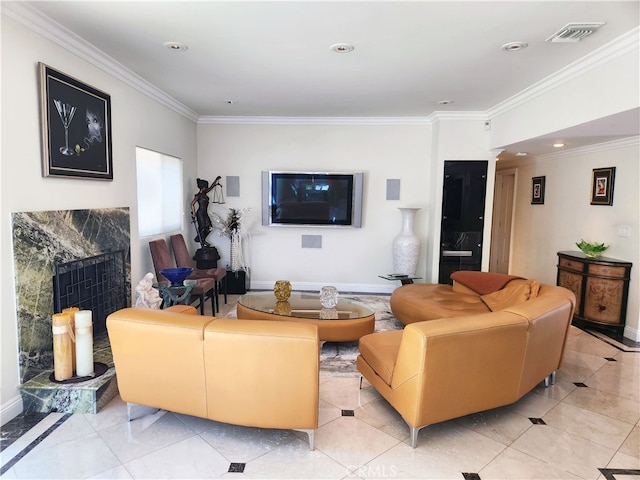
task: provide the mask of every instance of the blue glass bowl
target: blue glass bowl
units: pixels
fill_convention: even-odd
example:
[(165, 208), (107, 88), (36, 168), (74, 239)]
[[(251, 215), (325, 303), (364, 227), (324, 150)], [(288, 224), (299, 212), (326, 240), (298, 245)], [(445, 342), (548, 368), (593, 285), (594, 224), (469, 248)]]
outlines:
[(193, 272), (193, 268), (185, 267), (180, 267), (176, 268), (171, 268), (160, 270), (160, 273), (171, 282), (171, 286), (179, 286), (183, 285), (184, 280)]

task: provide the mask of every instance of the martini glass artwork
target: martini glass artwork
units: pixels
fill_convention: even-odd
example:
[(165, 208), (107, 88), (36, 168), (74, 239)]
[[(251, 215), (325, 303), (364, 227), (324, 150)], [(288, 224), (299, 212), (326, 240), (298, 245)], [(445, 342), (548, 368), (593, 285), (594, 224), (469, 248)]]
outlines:
[(76, 111), (76, 107), (69, 105), (71, 104), (63, 103), (59, 100), (53, 100), (65, 130), (65, 146), (60, 147), (60, 152), (65, 155), (69, 156), (74, 155), (75, 151), (69, 147), (68, 134), (69, 126), (71, 122)]

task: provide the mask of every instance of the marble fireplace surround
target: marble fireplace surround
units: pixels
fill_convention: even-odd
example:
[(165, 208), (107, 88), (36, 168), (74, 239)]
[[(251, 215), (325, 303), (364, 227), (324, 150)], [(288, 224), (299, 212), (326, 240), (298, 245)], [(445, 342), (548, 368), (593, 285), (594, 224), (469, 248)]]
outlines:
[(119, 250), (125, 251), (127, 306), (131, 305), (130, 232), (130, 217), (128, 208), (109, 208), (103, 209), (26, 212), (12, 213), (13, 252), (15, 273), (19, 353), (20, 381), (24, 384), (38, 375), (51, 371), (53, 367), (51, 316), (54, 312), (53, 279), (56, 264), (93, 256), (105, 252)]

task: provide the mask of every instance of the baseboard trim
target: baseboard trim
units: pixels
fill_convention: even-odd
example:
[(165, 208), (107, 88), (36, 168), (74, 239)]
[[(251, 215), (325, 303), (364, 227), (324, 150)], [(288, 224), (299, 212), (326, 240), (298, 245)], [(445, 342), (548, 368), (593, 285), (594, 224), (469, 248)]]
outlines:
[(21, 395), (17, 395), (12, 398), (7, 402), (3, 404), (0, 408), (0, 425), (3, 425), (22, 413), (23, 409), (22, 399)]

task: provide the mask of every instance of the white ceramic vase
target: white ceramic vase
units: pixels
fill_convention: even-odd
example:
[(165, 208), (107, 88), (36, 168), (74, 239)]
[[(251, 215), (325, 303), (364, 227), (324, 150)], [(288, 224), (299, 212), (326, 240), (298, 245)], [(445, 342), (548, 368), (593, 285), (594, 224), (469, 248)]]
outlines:
[(420, 254), (421, 243), (414, 231), (414, 221), (415, 215), (419, 208), (399, 208), (402, 215), (402, 228), (400, 232), (394, 239), (392, 244), (393, 262), (394, 274), (402, 274), (411, 276), (415, 275), (416, 270)]

